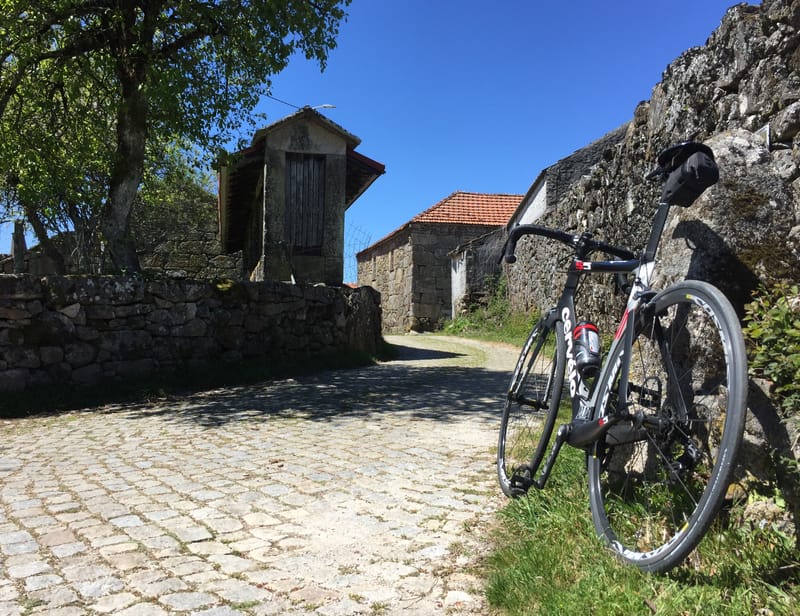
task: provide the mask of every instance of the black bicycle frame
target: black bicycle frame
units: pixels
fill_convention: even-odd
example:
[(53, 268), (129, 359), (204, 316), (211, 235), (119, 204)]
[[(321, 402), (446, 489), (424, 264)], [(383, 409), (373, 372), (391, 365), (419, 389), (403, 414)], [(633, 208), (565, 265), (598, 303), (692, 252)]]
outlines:
[[(572, 422), (559, 426), (554, 443), (538, 478), (532, 481), (539, 489), (544, 486), (557, 456), (564, 443), (581, 448), (589, 447), (605, 434), (612, 426), (629, 417), (626, 406), (630, 363), (630, 350), (633, 344), (637, 311), (651, 296), (650, 281), (655, 265), (655, 256), (669, 211), (669, 204), (661, 203), (658, 207), (649, 239), (641, 257), (637, 259), (586, 261), (589, 251), (586, 246), (588, 235), (572, 239), (576, 254), (569, 266), (564, 290), (555, 308), (548, 313), (544, 324), (546, 328), (552, 328), (556, 335), (563, 335), (566, 351), (565, 376), (572, 404)], [(590, 389), (577, 368), (574, 345), (574, 329), (576, 321), (574, 298), (582, 276), (592, 273), (635, 274), (626, 306), (607, 357), (611, 357), (620, 343), (625, 351), (618, 355), (617, 365), (613, 366), (606, 360)], [(605, 406), (610, 388), (608, 372), (620, 370), (618, 406), (614, 413), (593, 419), (594, 411), (598, 404)], [(564, 235), (536, 233), (564, 241)], [(530, 470), (532, 477), (539, 469), (535, 468)], [(605, 399), (599, 400), (601, 394)]]

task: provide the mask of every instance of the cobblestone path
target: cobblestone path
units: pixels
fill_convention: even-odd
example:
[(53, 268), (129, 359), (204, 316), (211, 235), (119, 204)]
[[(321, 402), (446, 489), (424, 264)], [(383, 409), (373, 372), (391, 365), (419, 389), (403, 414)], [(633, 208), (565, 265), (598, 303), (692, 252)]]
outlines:
[(368, 368), (327, 373), (255, 386), (219, 389), (179, 399), (91, 409), (61, 415), (0, 421), (0, 615), (58, 615), (111, 614), (125, 616), (196, 614), (211, 616), (282, 614), (485, 614), (481, 583), (473, 567), (486, 547), (482, 533), (502, 503), (495, 483), (493, 449), (501, 396), (515, 353), (508, 348), (433, 336), (389, 337), (402, 351), (396, 360)]

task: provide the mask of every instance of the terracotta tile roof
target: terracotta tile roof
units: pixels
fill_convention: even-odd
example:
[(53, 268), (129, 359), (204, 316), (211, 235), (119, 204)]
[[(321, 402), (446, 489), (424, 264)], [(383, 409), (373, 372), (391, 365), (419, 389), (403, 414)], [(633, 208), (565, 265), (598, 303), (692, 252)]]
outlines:
[(411, 219), (411, 223), (440, 223), (484, 225), (495, 225), (499, 226), (507, 224), (511, 216), (519, 205), (524, 195), (504, 194), (491, 194), (456, 191), (420, 214)]
[(457, 191), (416, 216), (399, 228), (358, 253), (355, 258), (359, 259), (390, 239), (405, 231), (414, 223), (436, 223), (493, 226), (505, 226), (519, 205), (524, 195), (506, 194), (492, 194)]

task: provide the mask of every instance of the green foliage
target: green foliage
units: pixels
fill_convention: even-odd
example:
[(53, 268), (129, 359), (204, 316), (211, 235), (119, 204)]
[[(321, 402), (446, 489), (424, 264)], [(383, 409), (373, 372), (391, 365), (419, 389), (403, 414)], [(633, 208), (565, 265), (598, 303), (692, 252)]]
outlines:
[(58, 66), (52, 59), (42, 62), (37, 73), (38, 87), (10, 99), (0, 120), (0, 192), (7, 218), (27, 218), (39, 241), (48, 250), (48, 237), (70, 230), (75, 232), (70, 242), (60, 247), (61, 257), (49, 251), (50, 256), (62, 261), (67, 254), (78, 262), (85, 262), (98, 245), (97, 224), (108, 186), (108, 169), (113, 148), (113, 128), (109, 117), (97, 111), (101, 101), (105, 99), (108, 86), (103, 76), (84, 82), (74, 78), (74, 73), (81, 68), (74, 58)]
[(485, 303), (473, 306), (464, 314), (457, 317), (445, 324), (443, 332), (450, 335), (475, 337), (489, 340), (507, 342), (514, 344), (522, 344), (539, 315), (512, 311), (508, 300), (507, 283), (505, 276), (487, 280), (485, 285), (488, 290)]
[(117, 268), (138, 269), (129, 225), (131, 210), (150, 158), (165, 143), (192, 143), (211, 153), (224, 145), (234, 131), (252, 127), (257, 119), (251, 113), (261, 96), (269, 92), (270, 76), (282, 71), (296, 52), (318, 61), (323, 69), (350, 0), (280, 0), (276, 2), (241, 2), (237, 0), (174, 0), (168, 4), (136, 0), (115, 3), (56, 0), (32, 3), (20, 0), (0, 0), (0, 184), (0, 189), (10, 215), (25, 214), (43, 243), (46, 235), (63, 226), (90, 234), (93, 242), (100, 231)]
[(168, 144), (159, 155), (152, 158), (157, 164), (148, 165), (145, 171), (144, 180), (133, 208), (131, 225), (136, 238), (137, 249), (150, 252), (166, 240), (184, 236), (187, 230), (209, 227), (215, 227), (218, 219), (216, 197), (211, 191), (212, 179), (192, 164), (193, 152), (176, 144)]
[(774, 385), (774, 392), (786, 414), (796, 413), (800, 406), (800, 290), (797, 285), (780, 283), (769, 289), (763, 289), (755, 295), (753, 301), (744, 308), (746, 313), (744, 330), (749, 346), (749, 360), (751, 374), (770, 380)]
[[(269, 89), (270, 76), (282, 71), (295, 53), (317, 60), (324, 69), (329, 50), (335, 47), (338, 29), (350, 0), (284, 0), (276, 2), (241, 2), (237, 0), (174, 0), (165, 4), (134, 0), (121, 3), (88, 3), (83, 0), (51, 0), (33, 4), (19, 0), (0, 0), (0, 117), (13, 99), (35, 94), (38, 101), (55, 100), (57, 95), (72, 103), (71, 87), (92, 91), (86, 100), (94, 104), (102, 120), (116, 122), (116, 114), (134, 93), (125, 91), (125, 86), (138, 85), (145, 91), (149, 127), (163, 135), (182, 136), (193, 142), (208, 145), (223, 132), (239, 129), (239, 122), (252, 122), (249, 112)], [(71, 114), (76, 122), (88, 120)]]

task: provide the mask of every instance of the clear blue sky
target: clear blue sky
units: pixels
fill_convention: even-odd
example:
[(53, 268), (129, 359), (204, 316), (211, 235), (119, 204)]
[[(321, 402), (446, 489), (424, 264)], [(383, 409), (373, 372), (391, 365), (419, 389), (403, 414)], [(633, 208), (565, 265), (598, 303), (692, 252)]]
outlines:
[[(295, 106), (336, 105), (319, 111), (363, 140), (357, 151), (386, 164), (386, 171), (347, 212), (345, 252), (354, 252), (383, 237), (455, 190), (524, 194), (541, 170), (631, 119), (637, 103), (648, 98), (669, 63), (690, 47), (704, 44), (734, 0), (652, 0), (568, 1), (505, 0), (493, 3), (470, 0), (354, 0), (323, 74), (315, 63), (297, 56), (285, 71), (273, 78), (272, 95)], [(257, 110), (267, 114), (267, 124), (293, 112), (292, 107), (266, 98)], [(10, 224), (0, 228), (0, 252), (10, 251)], [(345, 264), (346, 279), (355, 279), (353, 261)]]
[[(346, 253), (377, 241), (455, 190), (524, 194), (541, 170), (631, 119), (637, 103), (648, 98), (669, 63), (690, 47), (704, 45), (733, 0), (653, 0), (563, 1), (506, 0), (494, 3), (475, 0), (354, 0), (324, 74), (312, 63), (299, 58), (273, 80), (272, 95), (294, 105), (336, 105), (319, 111), (363, 140), (357, 151), (386, 164), (386, 171), (348, 211), (346, 217)], [(260, 108), (272, 121), (292, 112), (292, 108), (267, 98)], [(354, 280), (354, 262), (346, 262), (346, 280)]]

